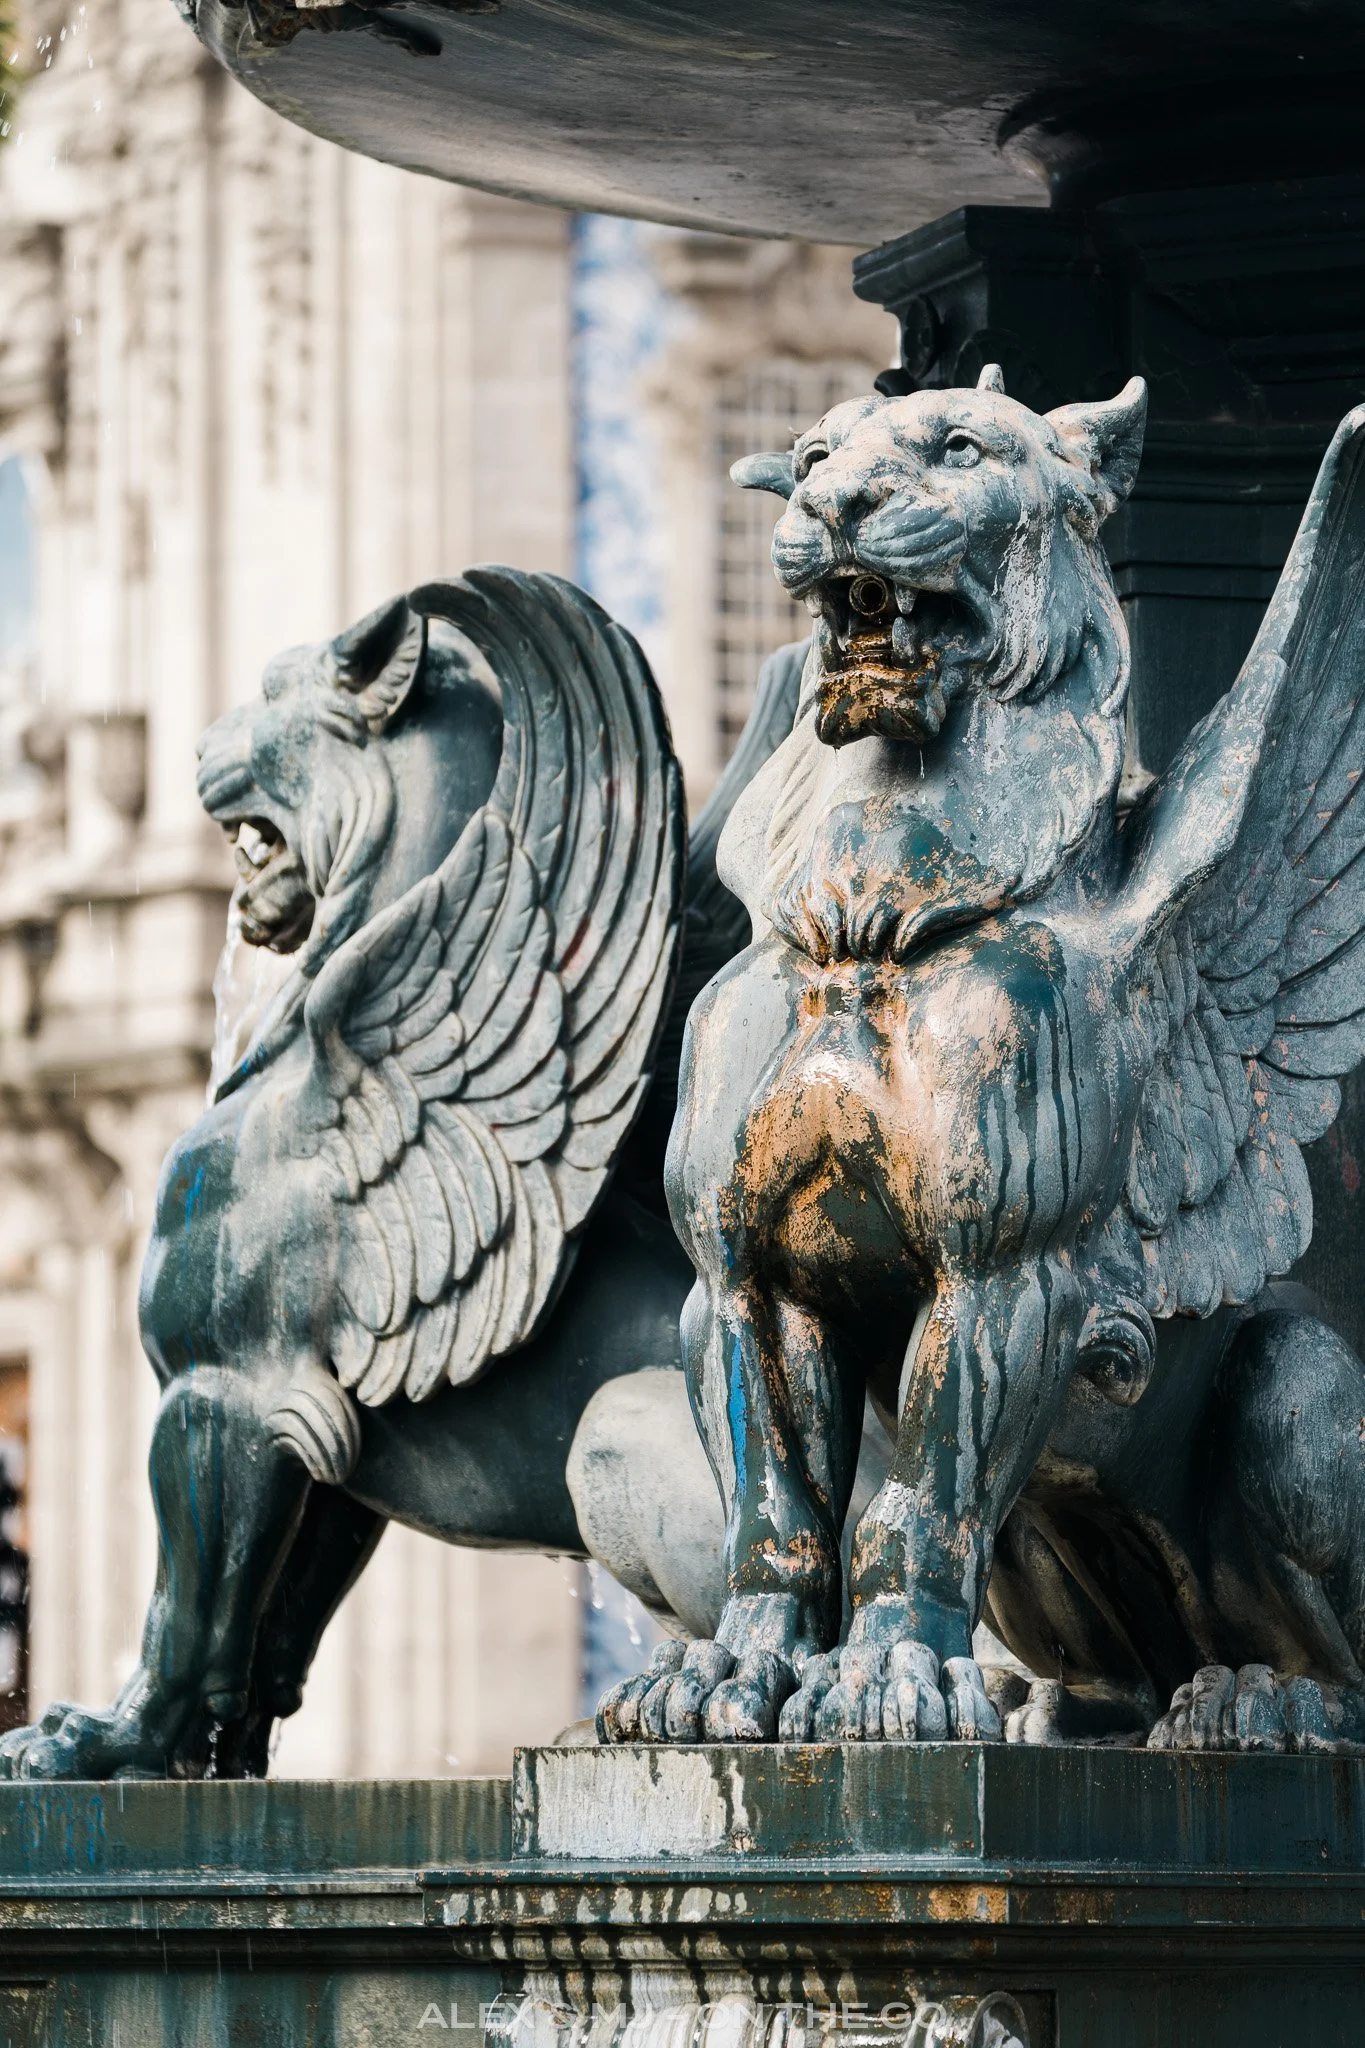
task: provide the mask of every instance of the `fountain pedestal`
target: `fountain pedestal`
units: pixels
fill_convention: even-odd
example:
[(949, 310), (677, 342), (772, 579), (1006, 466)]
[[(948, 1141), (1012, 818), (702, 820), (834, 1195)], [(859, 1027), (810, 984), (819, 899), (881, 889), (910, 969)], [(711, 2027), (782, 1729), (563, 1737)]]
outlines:
[(392, 1784), (269, 1783), (0, 1786), (0, 1916), (5, 1953), (0, 2015), (11, 2048), (86, 2048), (90, 2041), (384, 2048), (448, 2038), (496, 2048), (615, 2048), (630, 2027), (630, 2048), (755, 2048), (799, 2038), (814, 2048), (971, 2048), (1276, 2048), (1290, 2040), (1352, 2040), (1365, 2002), (1365, 1763), (1313, 1757), (1187, 1757), (1131, 1751), (875, 1746), (522, 1753), (512, 1781)]

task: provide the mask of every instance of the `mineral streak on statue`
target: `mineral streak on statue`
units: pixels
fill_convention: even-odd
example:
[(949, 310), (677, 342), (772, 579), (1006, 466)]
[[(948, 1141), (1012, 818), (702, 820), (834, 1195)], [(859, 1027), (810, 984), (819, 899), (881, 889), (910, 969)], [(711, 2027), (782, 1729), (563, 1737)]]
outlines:
[[(699, 1275), (682, 1320), (693, 1406), (726, 1503), (726, 1604), (713, 1640), (664, 1647), (648, 1672), (607, 1696), (598, 1723), (609, 1740), (896, 1739), (1000, 1734), (999, 1699), (970, 1654), (981, 1615), (1045, 1681), (1013, 1714), (1010, 1734), (1051, 1741), (1084, 1732), (1199, 1746), (1322, 1746), (1365, 1733), (1365, 1371), (1303, 1302), (1266, 1288), (1307, 1246), (1311, 1203), (1300, 1147), (1326, 1130), (1365, 1038), (1365, 408), (1337, 431), (1264, 626), (1238, 680), (1157, 783), (1121, 785), (1129, 645), (1098, 531), (1135, 482), (1146, 389), (1040, 416), (1008, 397), (993, 367), (977, 387), (841, 404), (784, 454), (749, 459), (735, 476), (788, 498), (772, 547), (779, 578), (818, 618), (795, 728), (736, 804), (720, 844), (719, 873), (751, 910), (754, 939), (694, 1004), (667, 1178), (673, 1217)], [(853, 1621), (840, 1652), (840, 1543), (865, 1388), (896, 1435), (890, 1473), (859, 1521), (849, 1574)]]

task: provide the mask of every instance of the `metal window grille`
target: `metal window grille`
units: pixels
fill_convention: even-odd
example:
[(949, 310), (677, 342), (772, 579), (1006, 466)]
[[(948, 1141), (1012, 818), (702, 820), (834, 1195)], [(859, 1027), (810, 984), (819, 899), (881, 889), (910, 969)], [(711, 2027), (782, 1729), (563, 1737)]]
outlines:
[(729, 466), (742, 456), (768, 449), (784, 449), (836, 403), (870, 392), (872, 374), (864, 363), (835, 360), (812, 362), (771, 359), (736, 370), (720, 382), (716, 404), (716, 464), (721, 483), (713, 641), (722, 759), (728, 759), (749, 715), (759, 665), (776, 647), (808, 634), (811, 622), (805, 610), (787, 597), (773, 575), (770, 556), (772, 530), (782, 506), (768, 493), (741, 490), (728, 481)]

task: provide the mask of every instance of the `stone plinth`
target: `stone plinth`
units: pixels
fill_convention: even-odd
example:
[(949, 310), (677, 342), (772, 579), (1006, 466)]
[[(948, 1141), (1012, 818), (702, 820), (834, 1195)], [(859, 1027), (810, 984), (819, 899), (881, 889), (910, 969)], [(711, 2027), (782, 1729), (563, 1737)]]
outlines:
[(617, 2048), (689, 2048), (911, 2048), (1242, 2048), (1355, 2039), (1365, 2001), (1365, 1763), (1325, 1758), (1172, 1756), (1138, 1751), (867, 1747), (524, 1752), (513, 1783), (8, 1785), (0, 1787), (0, 2039), (52, 2048), (107, 2042), (388, 2048), (442, 2038), (518, 2048)]

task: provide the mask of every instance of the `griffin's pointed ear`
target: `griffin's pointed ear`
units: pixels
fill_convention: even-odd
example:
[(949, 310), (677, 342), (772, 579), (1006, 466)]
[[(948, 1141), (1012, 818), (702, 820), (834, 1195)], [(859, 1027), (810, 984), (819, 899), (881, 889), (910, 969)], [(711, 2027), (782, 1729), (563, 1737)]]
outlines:
[(977, 381), (976, 389), (1005, 395), (1005, 382), (1001, 365), (994, 363), (986, 363), (982, 368)]
[(1117, 397), (1109, 401), (1074, 404), (1058, 408), (1045, 416), (1058, 434), (1069, 457), (1088, 470), (1100, 489), (1102, 518), (1106, 516), (1129, 495), (1136, 478), (1142, 450), (1148, 399), (1146, 380), (1134, 376)]
[(420, 667), (426, 643), (426, 618), (412, 609), (402, 596), (379, 608), (335, 638), (331, 644), (336, 684), (353, 698), (355, 707), (372, 735), (378, 735), (408, 697)]
[(732, 481), (744, 488), (770, 491), (788, 500), (795, 487), (792, 453), (775, 451), (756, 454), (742, 458), (731, 466), (729, 474)]

